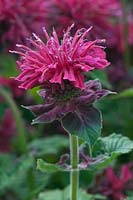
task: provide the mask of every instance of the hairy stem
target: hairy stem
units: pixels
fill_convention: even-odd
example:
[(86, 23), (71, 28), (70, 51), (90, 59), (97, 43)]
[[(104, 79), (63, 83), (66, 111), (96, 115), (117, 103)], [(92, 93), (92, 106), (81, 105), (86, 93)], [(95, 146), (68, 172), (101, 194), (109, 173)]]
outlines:
[(79, 178), (79, 171), (78, 166), (79, 160), (79, 156), (78, 141), (78, 137), (73, 135), (70, 135), (70, 147), (71, 161), (71, 165), (72, 169), (71, 167), (70, 178), (70, 188), (71, 186), (70, 193), (70, 200), (77, 200), (78, 198), (78, 194)]

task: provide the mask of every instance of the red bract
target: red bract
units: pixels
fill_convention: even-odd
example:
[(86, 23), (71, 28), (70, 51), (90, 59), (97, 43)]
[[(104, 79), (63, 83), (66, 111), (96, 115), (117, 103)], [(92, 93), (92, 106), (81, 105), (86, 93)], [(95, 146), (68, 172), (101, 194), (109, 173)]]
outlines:
[(48, 20), (49, 8), (50, 0), (34, 0), (30, 1), (26, 0), (0, 0), (0, 27), (2, 32), (3, 30), (2, 36), (2, 40), (3, 42), (8, 41), (12, 43), (13, 44), (23, 41), (28, 37), (29, 37), (32, 32), (42, 33), (41, 32), (41, 27), (48, 24), (47, 21)]
[(3, 118), (0, 124), (1, 124), (0, 129), (0, 151), (4, 152), (8, 152), (10, 149), (10, 143), (12, 138), (15, 134), (16, 133), (16, 129), (15, 122), (13, 118), (12, 111), (9, 109), (7, 109), (4, 114)]
[(66, 80), (70, 82), (77, 88), (84, 89), (84, 81), (83, 72), (87, 72), (91, 70), (97, 69), (101, 70), (109, 65), (109, 63), (106, 59), (106, 55), (103, 47), (97, 44), (103, 42), (103, 40), (88, 41), (84, 39), (90, 30), (90, 29), (85, 30), (85, 29), (78, 29), (73, 38), (70, 34), (71, 26), (64, 34), (63, 38), (61, 42), (59, 42), (58, 37), (55, 31), (53, 31), (53, 35), (50, 37), (45, 29), (43, 29), (47, 42), (45, 43), (37, 36), (33, 33), (34, 39), (29, 39), (34, 48), (32, 49), (26, 46), (22, 45), (17, 45), (20, 49), (20, 51), (12, 51), (21, 55), (21, 59), (17, 62), (20, 69), (22, 73), (15, 79), (20, 81), (20, 87), (27, 90), (36, 86), (39, 85), (43, 86), (48, 83), (53, 84), (57, 83), (64, 89), (64, 81)]
[(112, 46), (112, 42), (114, 42), (115, 38), (115, 28), (113, 20), (116, 16), (120, 15), (121, 11), (120, 1), (118, 0), (111, 0), (113, 1), (107, 0), (95, 0), (95, 3), (94, 0), (53, 0), (53, 11), (55, 8), (55, 13), (56, 13), (55, 17), (53, 19), (54, 24), (56, 24), (58, 29), (59, 33), (61, 32), (62, 34), (62, 30), (71, 24), (74, 23), (76, 24), (76, 28), (80, 28), (83, 27), (88, 28), (89, 26), (93, 26), (94, 28), (92, 32), (91, 38), (104, 38), (109, 39), (108, 41)]
[(26, 108), (33, 112), (34, 115), (37, 116), (33, 121), (33, 124), (38, 123), (49, 123), (55, 120), (60, 120), (69, 113), (74, 113), (77, 115), (78, 112), (78, 119), (82, 119), (84, 115), (86, 115), (87, 108), (88, 109), (93, 110), (92, 104), (102, 98), (112, 93), (110, 91), (102, 89), (101, 84), (98, 80), (92, 80), (85, 83), (85, 87), (82, 91), (74, 88), (71, 84), (66, 82), (65, 85), (65, 90), (63, 90), (55, 84), (55, 88), (56, 86), (54, 93), (50, 88), (44, 89), (39, 92), (39, 95), (44, 99), (44, 103), (42, 104), (24, 107)]
[[(131, 168), (132, 165), (130, 164), (126, 164), (128, 165), (123, 165), (120, 172), (120, 176), (118, 178), (112, 168), (107, 168), (105, 172), (105, 177), (103, 185), (101, 185), (101, 192), (105, 195), (111, 199), (116, 200), (125, 199), (125, 195), (124, 191), (125, 191), (127, 187), (128, 190), (128, 186), (127, 185), (129, 182), (133, 180), (133, 174), (130, 168)], [(132, 190), (133, 188), (129, 188), (130, 189)], [(131, 186), (133, 187), (133, 185)]]

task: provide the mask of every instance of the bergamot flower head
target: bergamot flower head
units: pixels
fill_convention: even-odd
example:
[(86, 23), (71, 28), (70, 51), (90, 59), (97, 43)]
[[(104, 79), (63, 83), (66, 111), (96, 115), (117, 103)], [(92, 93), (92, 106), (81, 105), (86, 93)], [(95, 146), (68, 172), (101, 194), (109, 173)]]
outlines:
[(27, 90), (37, 86), (41, 86), (44, 87), (49, 84), (51, 88), (56, 85), (60, 85), (63, 89), (65, 86), (65, 82), (71, 83), (75, 88), (84, 89), (84, 77), (83, 73), (91, 71), (95, 69), (102, 70), (110, 64), (106, 58), (106, 54), (102, 45), (100, 44), (104, 42), (104, 40), (100, 40), (89, 41), (85, 38), (89, 33), (91, 28), (87, 29), (82, 28), (77, 31), (73, 37), (70, 33), (73, 26), (72, 24), (67, 30), (64, 34), (61, 43), (59, 40), (55, 30), (53, 30), (52, 36), (49, 36), (45, 28), (43, 30), (45, 36), (46, 42), (42, 41), (36, 34), (33, 34), (33, 38), (28, 39), (33, 47), (30, 48), (24, 45), (20, 44), (16, 46), (21, 50), (15, 51), (12, 52), (17, 53), (21, 56), (17, 63), (19, 68), (21, 72), (19, 76), (15, 79), (20, 82), (20, 88)]

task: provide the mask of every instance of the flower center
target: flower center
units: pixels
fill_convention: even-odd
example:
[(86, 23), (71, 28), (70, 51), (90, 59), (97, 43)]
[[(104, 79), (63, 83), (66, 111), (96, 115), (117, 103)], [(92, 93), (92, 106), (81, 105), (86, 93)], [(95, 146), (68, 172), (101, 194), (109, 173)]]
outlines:
[(80, 91), (81, 90), (74, 87), (73, 86), (70, 82), (66, 81), (64, 82), (64, 86), (63, 90), (61, 87), (59, 87), (52, 93), (52, 97), (56, 99), (58, 101), (68, 101), (79, 94)]

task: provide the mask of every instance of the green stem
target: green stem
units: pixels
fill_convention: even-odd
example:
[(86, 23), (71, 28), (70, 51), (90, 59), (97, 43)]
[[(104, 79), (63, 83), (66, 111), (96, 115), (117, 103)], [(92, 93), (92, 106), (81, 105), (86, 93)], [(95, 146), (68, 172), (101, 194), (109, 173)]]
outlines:
[(0, 95), (2, 95), (3, 96), (5, 100), (8, 104), (12, 110), (16, 123), (16, 126), (18, 134), (18, 146), (21, 153), (26, 153), (26, 154), (28, 153), (26, 141), (25, 130), (24, 124), (20, 113), (18, 108), (17, 107), (16, 103), (14, 101), (9, 93), (10, 92), (7, 92), (4, 88), (0, 87)]
[(36, 191), (36, 184), (34, 170), (32, 167), (28, 170), (27, 177), (28, 184), (29, 190), (29, 195), (27, 200), (32, 200), (35, 194), (34, 193), (35, 189)]
[(70, 135), (70, 147), (71, 161), (71, 165), (72, 169), (71, 167), (70, 178), (70, 188), (71, 186), (70, 193), (70, 200), (77, 200), (78, 198), (78, 194), (79, 178), (79, 171), (78, 167), (79, 159), (78, 141), (78, 137), (73, 135)]
[(90, 143), (88, 143), (89, 149), (89, 156), (92, 157), (92, 148)]

